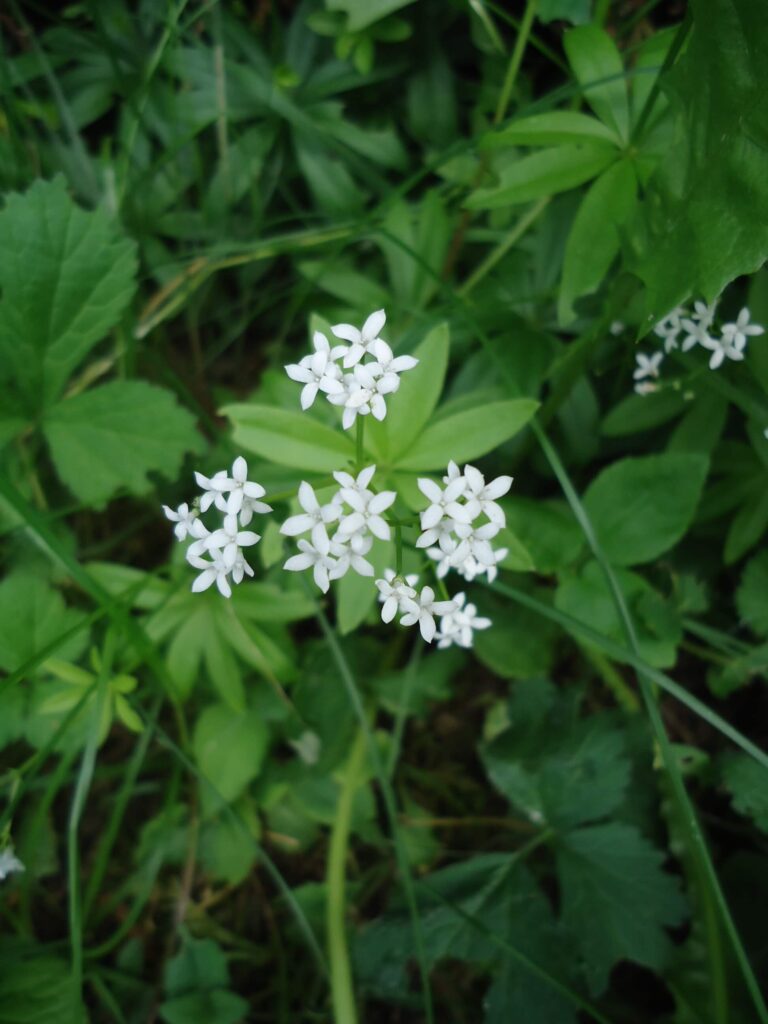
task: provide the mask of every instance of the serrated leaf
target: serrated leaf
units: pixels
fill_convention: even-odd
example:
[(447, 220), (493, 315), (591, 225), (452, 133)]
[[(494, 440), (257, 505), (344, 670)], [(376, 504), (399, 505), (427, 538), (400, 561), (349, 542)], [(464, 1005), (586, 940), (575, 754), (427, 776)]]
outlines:
[(589, 487), (584, 498), (584, 504), (606, 556), (614, 565), (629, 566), (651, 561), (669, 549), (681, 539), (693, 519), (708, 469), (708, 458), (695, 454), (666, 453), (661, 455), (623, 459), (606, 468)]
[(114, 381), (60, 402), (46, 413), (43, 426), (59, 476), (76, 496), (89, 505), (101, 506), (118, 490), (124, 488), (136, 494), (145, 493), (151, 487), (146, 474), (155, 471), (171, 479), (177, 474), (185, 452), (201, 450), (202, 442), (196, 432), (194, 417), (179, 405), (171, 392), (143, 381)]
[(563, 922), (572, 930), (583, 959), (585, 972), (591, 991), (597, 996), (605, 990), (611, 968), (621, 959), (629, 959), (659, 971), (667, 961), (673, 947), (664, 928), (681, 924), (688, 911), (676, 878), (662, 870), (664, 855), (658, 851), (632, 826), (613, 823), (584, 827), (565, 835), (558, 844), (557, 860), (561, 891)]
[[(60, 594), (41, 579), (23, 570), (17, 570), (0, 583), (0, 667), (9, 673), (17, 669), (49, 645), (75, 627), (84, 618), (80, 612), (67, 608)], [(55, 649), (56, 658), (75, 660), (87, 644), (88, 631), (84, 629), (79, 633), (64, 640)]]
[(729, 753), (723, 760), (723, 780), (731, 795), (733, 807), (742, 814), (750, 817), (763, 832), (768, 833), (768, 770), (748, 756), (740, 753)]
[(27, 944), (16, 939), (9, 945), (0, 945), (0, 1002), (3, 1024), (86, 1024), (87, 1018), (68, 962), (47, 952), (46, 947)]
[(463, 462), (480, 457), (516, 435), (535, 414), (539, 403), (531, 399), (517, 399), (508, 401), (486, 403), (475, 408), (436, 420), (429, 424), (418, 439), (397, 461), (396, 466), (400, 469), (429, 471), (445, 468), (451, 459), (457, 462)]
[(252, 403), (227, 405), (220, 410), (233, 424), (233, 440), (235, 444), (270, 461), (294, 468), (321, 473), (344, 469), (354, 458), (354, 446), (348, 436), (339, 430), (334, 430), (304, 413), (292, 412), (274, 407)]
[[(239, 797), (247, 785), (258, 776), (267, 751), (269, 734), (260, 714), (254, 710), (238, 712), (223, 704), (214, 704), (207, 707), (198, 718), (194, 728), (193, 747), (196, 761), (202, 773), (213, 785), (224, 800), (231, 802)], [(210, 801), (214, 805), (217, 798), (211, 794)], [(203, 783), (203, 794), (208, 789)]]
[(623, 735), (608, 722), (606, 716), (594, 715), (586, 719), (578, 717), (578, 704), (569, 696), (560, 696), (552, 685), (541, 680), (528, 680), (517, 683), (508, 707), (509, 727), (482, 749), (482, 758), (490, 779), (502, 794), (536, 823), (544, 822), (556, 828), (568, 828), (604, 817), (621, 804), (629, 781), (630, 768)]
[(116, 324), (134, 293), (136, 266), (135, 243), (119, 236), (116, 224), (103, 208), (89, 213), (77, 206), (68, 195), (63, 177), (57, 177), (52, 181), (37, 181), (24, 194), (10, 193), (0, 216), (0, 363), (15, 394), (21, 395), (27, 412), (36, 412), (50, 404), (61, 392), (68, 378), (96, 343)]

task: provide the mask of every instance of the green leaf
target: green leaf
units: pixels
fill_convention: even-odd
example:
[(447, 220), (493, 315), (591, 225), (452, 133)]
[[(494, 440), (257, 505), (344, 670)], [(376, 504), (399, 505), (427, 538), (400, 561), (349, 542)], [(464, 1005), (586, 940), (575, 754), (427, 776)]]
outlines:
[(768, 834), (768, 770), (763, 766), (744, 754), (731, 752), (723, 760), (723, 781), (730, 792), (733, 806), (738, 812), (752, 818), (757, 827)]
[(151, 487), (146, 475), (154, 470), (171, 479), (177, 475), (185, 452), (202, 450), (202, 441), (196, 432), (194, 417), (179, 405), (171, 392), (143, 381), (114, 381), (62, 401), (46, 413), (43, 426), (59, 476), (76, 496), (89, 505), (100, 507), (118, 490), (124, 488), (136, 494), (146, 493)]
[(2, 1024), (86, 1024), (87, 1018), (74, 982), (70, 964), (65, 960), (47, 953), (44, 947), (27, 945), (17, 939), (5, 939), (0, 947), (0, 1017)]
[(14, 393), (21, 396), (27, 412), (37, 412), (56, 399), (71, 374), (97, 342), (117, 323), (135, 291), (136, 256), (134, 242), (119, 237), (114, 220), (102, 209), (86, 213), (68, 197), (63, 176), (50, 182), (39, 180), (24, 193), (8, 194), (0, 219), (0, 364)]
[(337, 615), (339, 631), (343, 635), (350, 633), (361, 624), (377, 601), (378, 593), (374, 580), (382, 577), (385, 569), (394, 567), (394, 542), (385, 543), (375, 540), (373, 548), (366, 558), (374, 567), (374, 577), (362, 577), (351, 569), (339, 582), (337, 590)]
[(272, 462), (298, 469), (326, 473), (343, 469), (354, 459), (354, 447), (350, 439), (340, 431), (335, 431), (305, 413), (292, 412), (273, 407), (252, 403), (227, 405), (219, 411), (233, 422), (233, 443)]
[(429, 424), (415, 443), (397, 461), (397, 469), (420, 470), (431, 470), (444, 469), (450, 460), (462, 462), (482, 456), (517, 434), (536, 412), (539, 403), (531, 399), (516, 399), (511, 401), (492, 402), (436, 420)]
[(554, 661), (558, 636), (558, 629), (546, 619), (520, 606), (513, 606), (508, 603), (484, 598), (480, 608), (480, 614), (491, 616), (493, 627), (477, 633), (474, 639), (474, 653), (478, 659), (500, 677), (506, 679), (521, 679), (548, 672)]
[(584, 24), (590, 21), (592, 0), (540, 0), (537, 10), (537, 18), (544, 23), (548, 23), (554, 20), (564, 20), (576, 24)]
[(348, 16), (346, 31), (352, 33), (358, 32), (410, 4), (415, 0), (326, 0), (326, 6), (328, 10), (345, 12)]
[(565, 249), (563, 273), (558, 300), (558, 318), (564, 325), (574, 318), (573, 303), (575, 299), (591, 294), (598, 289), (620, 247), (620, 231), (633, 215), (637, 201), (637, 180), (634, 167), (629, 161), (623, 160), (613, 165), (601, 174), (588, 190), (578, 209)]
[(758, 484), (740, 507), (730, 524), (724, 550), (724, 560), (727, 565), (733, 564), (750, 550), (764, 535), (768, 527), (768, 492), (762, 478)]
[(688, 408), (689, 404), (679, 390), (667, 388), (643, 396), (631, 394), (624, 398), (607, 413), (602, 422), (601, 431), (604, 436), (611, 437), (631, 436), (641, 431), (656, 427), (678, 416)]
[(677, 98), (679, 115), (678, 141), (671, 147), (653, 180), (645, 209), (644, 232), (638, 239), (633, 268), (648, 287), (646, 314), (650, 323), (693, 294), (712, 301), (735, 277), (758, 270), (768, 256), (768, 177), (765, 173), (765, 154), (768, 149), (768, 118), (763, 97), (768, 93), (768, 64), (763, 57), (768, 47), (768, 22), (760, 5), (748, 0), (692, 0), (693, 30), (686, 49), (662, 85)]
[(736, 596), (736, 602), (742, 621), (746, 624), (758, 635), (768, 636), (768, 548), (760, 552), (749, 561), (743, 574)]
[(196, 721), (193, 738), (193, 750), (200, 770), (227, 802), (233, 802), (258, 775), (266, 755), (269, 736), (261, 716), (254, 710), (239, 713), (224, 704), (214, 704), (207, 707)]
[(584, 546), (583, 534), (570, 509), (565, 502), (558, 500), (540, 500), (516, 496), (503, 499), (500, 503), (505, 513), (508, 525), (529, 552), (536, 570), (542, 573), (557, 572), (572, 564), (580, 554)]
[(165, 969), (164, 984), (166, 994), (172, 996), (195, 990), (202, 991), (210, 989), (226, 987), (230, 981), (226, 958), (218, 944), (210, 939), (197, 940), (182, 932), (183, 943), (180, 950), (167, 964)]
[[(27, 571), (17, 570), (0, 583), (0, 667), (9, 673), (19, 668), (40, 651), (76, 626), (84, 618), (80, 612), (67, 608), (62, 597), (43, 580)], [(63, 660), (75, 660), (87, 644), (88, 631), (85, 630), (65, 640), (54, 649), (56, 657)]]
[(381, 424), (368, 416), (365, 427), (366, 443), (373, 452), (380, 453), (393, 462), (416, 441), (432, 415), (441, 395), (448, 363), (450, 343), (449, 330), (447, 324), (439, 324), (432, 329), (412, 353), (419, 361), (416, 367), (402, 375), (399, 390), (387, 398), (387, 417)]
[(498, 184), (478, 189), (467, 198), (465, 205), (470, 210), (487, 210), (496, 209), (569, 190), (593, 178), (616, 160), (617, 154), (615, 147), (596, 143), (585, 143), (573, 145), (564, 145), (545, 149), (510, 162), (500, 170)]
[(659, 971), (668, 960), (673, 948), (664, 927), (680, 925), (688, 912), (677, 879), (661, 870), (665, 858), (635, 828), (624, 824), (612, 823), (581, 828), (563, 837), (558, 844), (557, 859), (561, 890), (563, 922), (573, 933), (581, 952), (590, 989), (597, 996), (605, 990), (611, 968), (621, 959), (632, 960)]
[(249, 1003), (233, 992), (224, 989), (201, 992), (193, 992), (163, 1002), (159, 1008), (160, 1017), (169, 1024), (239, 1024), (246, 1019), (250, 1008)]
[(601, 121), (591, 116), (575, 111), (554, 111), (522, 118), (513, 122), (499, 131), (490, 134), (483, 139), (482, 147), (492, 149), (510, 145), (518, 145), (545, 146), (594, 142), (612, 144), (616, 144), (618, 140), (616, 134)]
[[(682, 629), (678, 612), (638, 574), (622, 569), (616, 569), (616, 578), (635, 621), (641, 656), (655, 668), (670, 668), (676, 661), (677, 648), (682, 638)], [(558, 609), (580, 619), (602, 634), (621, 644), (626, 641), (623, 625), (612, 594), (601, 568), (596, 561), (590, 561), (578, 574), (562, 576), (556, 593), (555, 604)], [(574, 637), (581, 639), (579, 632), (574, 629)]]
[(629, 105), (623, 63), (617, 47), (610, 35), (602, 29), (594, 25), (584, 25), (569, 31), (565, 34), (563, 42), (569, 63), (581, 87), (588, 102), (598, 117), (625, 142), (629, 136)]
[(602, 818), (621, 805), (629, 782), (630, 769), (623, 734), (609, 723), (607, 716), (598, 714), (585, 718), (578, 718), (578, 702), (569, 694), (558, 693), (552, 684), (539, 679), (518, 681), (508, 707), (509, 727), (480, 751), (486, 770), (495, 787), (517, 808), (537, 824), (545, 823), (561, 830)]
[(660, 455), (623, 459), (606, 468), (589, 487), (584, 498), (584, 505), (607, 557), (614, 565), (627, 566), (651, 561), (675, 545), (685, 533), (693, 518), (708, 470), (707, 457), (694, 454), (667, 453)]

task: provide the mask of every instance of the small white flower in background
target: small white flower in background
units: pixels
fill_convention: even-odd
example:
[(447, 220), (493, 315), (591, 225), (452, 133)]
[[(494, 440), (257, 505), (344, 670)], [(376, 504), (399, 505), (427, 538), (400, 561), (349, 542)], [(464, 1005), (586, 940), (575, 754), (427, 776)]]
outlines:
[(625, 329), (625, 324), (619, 320), (614, 320), (610, 325), (609, 329), (609, 333), (613, 336), (617, 336), (623, 333)]
[(260, 536), (253, 532), (240, 530), (236, 514), (227, 514), (224, 518), (222, 527), (204, 540), (208, 550), (221, 550), (223, 562), (230, 570), (234, 565), (241, 547), (251, 546), (259, 542)]
[(709, 332), (710, 325), (706, 320), (696, 321), (691, 318), (684, 318), (682, 321), (682, 327), (685, 334), (681, 347), (683, 352), (688, 352), (697, 345), (702, 345), (706, 347), (707, 343), (711, 340)]
[(378, 336), (386, 321), (386, 312), (382, 309), (369, 314), (361, 330), (352, 325), (343, 323), (331, 327), (332, 333), (338, 338), (350, 342), (350, 347), (346, 350), (343, 361), (346, 369), (356, 365), (364, 356), (372, 351), (373, 343), (378, 340)]
[(659, 390), (659, 386), (655, 383), (650, 381), (642, 381), (635, 384), (634, 390), (636, 394), (643, 396), (653, 393)]
[(202, 570), (199, 576), (193, 581), (191, 589), (196, 593), (205, 591), (215, 583), (220, 593), (227, 598), (231, 598), (231, 588), (228, 581), (229, 574), (233, 567), (226, 565), (220, 551), (211, 549), (211, 562), (197, 557), (194, 562), (190, 559), (191, 564)]
[(349, 513), (341, 516), (337, 533), (343, 538), (366, 531), (371, 533), (380, 540), (390, 540), (390, 529), (388, 524), (382, 517), (381, 513), (391, 506), (397, 496), (394, 491), (386, 491), (376, 494), (363, 492), (350, 488), (342, 488), (341, 493), (345, 502), (353, 510)]
[(293, 748), (304, 763), (310, 765), (316, 764), (319, 760), (322, 746), (321, 738), (314, 732), (306, 730), (298, 738), (288, 740), (289, 745)]
[(659, 378), (659, 369), (664, 357), (664, 352), (656, 352), (649, 355), (641, 353), (636, 353), (636, 367), (633, 373), (633, 380), (639, 381), (649, 377), (654, 378)]
[(435, 601), (435, 592), (430, 586), (424, 586), (416, 598), (403, 598), (401, 608), (405, 613), (400, 620), (402, 625), (409, 626), (418, 623), (421, 634), (425, 641), (431, 642), (436, 632), (435, 616), (445, 616), (455, 609), (454, 601)]
[(758, 336), (763, 334), (765, 329), (760, 325), (750, 323), (750, 314), (749, 309), (745, 307), (740, 312), (734, 323), (727, 323), (722, 326), (721, 332), (724, 340), (729, 347), (734, 347), (742, 352), (746, 346), (748, 336)]
[(304, 481), (299, 486), (298, 501), (304, 512), (288, 518), (280, 528), (280, 532), (287, 536), (296, 536), (311, 531), (313, 544), (317, 545), (317, 536), (328, 531), (326, 529), (329, 524), (338, 520), (341, 513), (340, 505), (332, 502), (321, 506), (311, 485)]
[(682, 324), (681, 319), (687, 312), (683, 306), (678, 306), (670, 312), (658, 323), (654, 329), (654, 333), (663, 339), (664, 343), (664, 350), (668, 353), (678, 347), (678, 343), (677, 338), (682, 329)]
[(202, 513), (206, 512), (213, 503), (219, 511), (226, 512), (226, 502), (225, 493), (228, 489), (228, 478), (226, 470), (220, 470), (211, 479), (196, 471), (194, 475), (198, 485), (204, 492), (200, 500), (200, 509)]
[(395, 357), (391, 348), (383, 339), (376, 339), (371, 345), (371, 352), (375, 359), (374, 363), (368, 364), (368, 368), (374, 372), (372, 368), (377, 367), (376, 372), (386, 378), (395, 378), (389, 382), (393, 384), (390, 390), (395, 391), (399, 385), (399, 374), (413, 368), (418, 364), (419, 360), (412, 356), (406, 355)]
[[(345, 471), (337, 471), (332, 474), (334, 478), (341, 488), (354, 489), (361, 493), (368, 491), (368, 487), (375, 473), (376, 467), (374, 464), (360, 471), (356, 477)], [(331, 500), (342, 502), (340, 490), (337, 495)]]
[(272, 507), (258, 500), (265, 495), (265, 489), (258, 483), (247, 481), (248, 469), (246, 460), (241, 456), (234, 459), (231, 477), (226, 479), (226, 489), (229, 493), (226, 505), (226, 513), (231, 514), (239, 514), (246, 503), (248, 512), (248, 522), (252, 517), (253, 512), (266, 513), (272, 511)]
[(360, 534), (354, 535), (350, 538), (340, 538), (338, 532), (331, 541), (331, 553), (337, 560), (337, 564), (329, 574), (331, 579), (338, 579), (344, 577), (350, 568), (362, 576), (372, 577), (375, 571), (372, 565), (364, 557), (370, 550), (373, 544), (372, 537)]
[(0, 853), (0, 881), (4, 881), (11, 873), (20, 873), (26, 870), (24, 865), (15, 854), (14, 850), (12, 846), (6, 846)]
[(706, 327), (711, 326), (714, 320), (717, 306), (719, 299), (715, 299), (712, 303), (708, 304), (698, 300), (694, 301), (694, 308), (690, 315), (690, 319)]
[(175, 511), (165, 505), (162, 506), (166, 518), (177, 524), (174, 528), (174, 533), (179, 541), (184, 541), (188, 534), (192, 536), (195, 523), (197, 522), (199, 513), (196, 509), (190, 510), (187, 503), (183, 503)]
[(415, 585), (418, 581), (418, 576), (412, 575), (405, 577), (397, 576), (393, 570), (387, 568), (383, 579), (376, 580), (375, 584), (379, 591), (379, 600), (382, 604), (381, 615), (383, 622), (389, 623), (399, 611), (404, 611), (403, 602), (408, 599), (413, 600), (416, 596)]
[(512, 476), (501, 476), (486, 484), (483, 474), (474, 467), (467, 464), (464, 471), (464, 478), (466, 482), (465, 496), (472, 520), (482, 513), (499, 526), (503, 527), (506, 523), (504, 512), (495, 500), (506, 494), (512, 486), (513, 480)]
[(744, 353), (742, 348), (738, 347), (733, 337), (724, 334), (719, 338), (708, 336), (701, 341), (702, 346), (713, 352), (709, 360), (709, 368), (713, 370), (719, 368), (726, 358), (735, 361), (742, 361), (744, 358)]
[(316, 546), (303, 539), (297, 541), (300, 553), (289, 558), (284, 565), (284, 569), (291, 571), (303, 571), (312, 567), (314, 582), (326, 594), (330, 585), (330, 574), (337, 566), (337, 560), (330, 555), (331, 543), (327, 535), (323, 534), (317, 538), (319, 542)]
[(245, 558), (242, 551), (238, 551), (235, 561), (231, 569), (231, 573), (232, 579), (235, 584), (241, 583), (245, 575), (252, 577), (254, 576), (254, 571)]
[(454, 645), (469, 649), (473, 646), (473, 631), (487, 629), (493, 624), (489, 618), (478, 616), (476, 607), (473, 603), (466, 604), (465, 594), (461, 592), (453, 596), (454, 610), (445, 615), (441, 618), (437, 635), (437, 648), (445, 648)]
[(418, 488), (431, 504), (420, 513), (422, 531), (432, 530), (445, 520), (451, 522), (451, 528), (456, 522), (470, 523), (473, 517), (469, 509), (459, 504), (458, 499), (464, 496), (466, 489), (466, 481), (463, 475), (452, 480), (443, 491), (434, 481), (427, 478), (418, 478), (417, 483)]

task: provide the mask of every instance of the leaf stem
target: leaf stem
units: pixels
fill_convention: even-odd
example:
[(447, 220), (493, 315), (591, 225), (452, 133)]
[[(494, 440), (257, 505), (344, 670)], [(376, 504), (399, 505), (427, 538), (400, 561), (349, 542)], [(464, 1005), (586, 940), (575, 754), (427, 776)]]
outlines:
[(403, 549), (402, 532), (402, 527), (399, 523), (394, 526), (395, 533), (396, 555), (396, 576), (402, 576)]
[(356, 472), (360, 472), (363, 468), (364, 454), (364, 425), (365, 421), (363, 416), (358, 415), (356, 419)]
[(531, 205), (503, 239), (488, 255), (458, 289), (457, 294), (464, 299), (469, 293), (493, 268), (520, 239), (535, 222), (550, 202), (551, 196), (544, 196)]
[(505, 115), (516, 81), (531, 31), (539, 0), (527, 0), (526, 6), (509, 63), (498, 101), (493, 121), (494, 125), (498, 125)]
[(361, 782), (361, 771), (364, 761), (366, 746), (366, 733), (359, 729), (344, 773), (331, 835), (326, 872), (327, 895), (326, 910), (326, 930), (329, 955), (334, 1024), (356, 1024), (357, 1017), (346, 933), (345, 865), (348, 852), (351, 821), (355, 793)]

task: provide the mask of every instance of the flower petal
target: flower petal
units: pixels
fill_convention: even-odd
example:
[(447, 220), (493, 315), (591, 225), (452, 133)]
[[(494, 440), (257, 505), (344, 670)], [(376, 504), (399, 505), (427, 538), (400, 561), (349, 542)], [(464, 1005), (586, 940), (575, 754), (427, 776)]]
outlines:
[(370, 314), (363, 325), (361, 332), (362, 339), (365, 343), (375, 340), (386, 322), (386, 316), (385, 311), (381, 309)]

